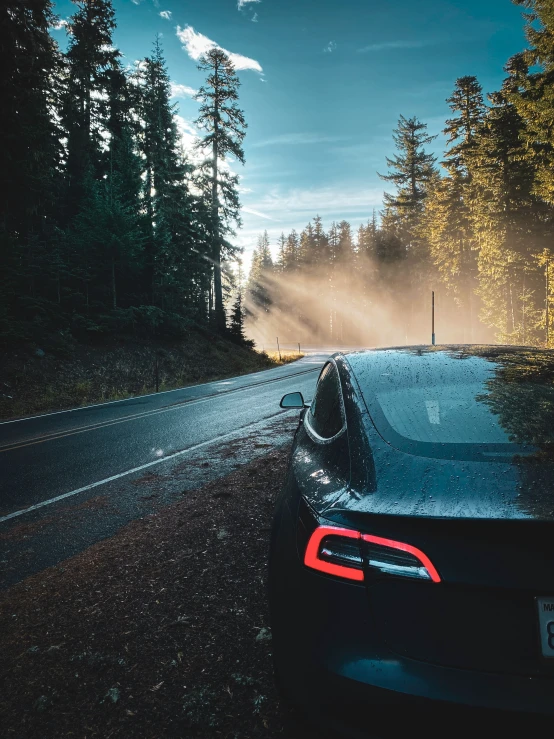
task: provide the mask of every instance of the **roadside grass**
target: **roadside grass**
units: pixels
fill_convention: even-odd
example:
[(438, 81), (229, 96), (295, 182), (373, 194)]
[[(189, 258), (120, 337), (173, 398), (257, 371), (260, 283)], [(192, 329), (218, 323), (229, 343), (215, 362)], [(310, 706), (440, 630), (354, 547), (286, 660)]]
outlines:
[(304, 357), (306, 355), (302, 352), (288, 351), (281, 351), (280, 353), (276, 350), (267, 350), (258, 353), (264, 354), (273, 362), (279, 365), (282, 365), (296, 361)]
[(135, 340), (113, 342), (108, 345), (90, 345), (75, 344), (61, 355), (53, 350), (27, 348), (5, 353), (0, 359), (0, 419), (7, 420), (43, 413), (150, 394), (156, 392), (156, 365), (158, 369), (158, 385), (160, 392), (238, 376), (274, 367), (299, 358), (299, 354), (285, 354), (281, 361), (270, 354), (239, 346), (213, 335), (192, 332), (187, 340), (173, 343)]

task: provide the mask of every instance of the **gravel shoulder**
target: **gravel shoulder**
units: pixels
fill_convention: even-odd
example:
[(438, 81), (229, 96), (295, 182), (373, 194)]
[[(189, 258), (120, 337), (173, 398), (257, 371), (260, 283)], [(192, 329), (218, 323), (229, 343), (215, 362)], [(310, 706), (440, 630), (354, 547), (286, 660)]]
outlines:
[(289, 447), (282, 447), (230, 473), (225, 477), (186, 494), (182, 500), (129, 524), (112, 537), (5, 590), (0, 597), (0, 646), (2, 654), (0, 708), (4, 736), (33, 738), (153, 737), (296, 737), (294, 720), (280, 704), (272, 681), (271, 642), (266, 601), (266, 567), (272, 510), (286, 467)]

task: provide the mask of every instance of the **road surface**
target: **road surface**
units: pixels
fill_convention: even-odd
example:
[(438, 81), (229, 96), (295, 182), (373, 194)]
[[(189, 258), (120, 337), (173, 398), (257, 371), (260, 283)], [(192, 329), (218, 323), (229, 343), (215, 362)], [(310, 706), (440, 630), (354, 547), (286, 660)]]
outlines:
[(249, 375), (131, 399), (0, 423), (0, 564), (6, 585), (54, 563), (113, 533), (123, 525), (177, 499), (182, 494), (230, 471), (233, 467), (267, 451), (268, 447), (288, 440), (298, 413), (280, 411), (279, 401), (284, 393), (300, 390), (310, 401), (318, 374), (328, 352), (309, 355), (295, 363)]

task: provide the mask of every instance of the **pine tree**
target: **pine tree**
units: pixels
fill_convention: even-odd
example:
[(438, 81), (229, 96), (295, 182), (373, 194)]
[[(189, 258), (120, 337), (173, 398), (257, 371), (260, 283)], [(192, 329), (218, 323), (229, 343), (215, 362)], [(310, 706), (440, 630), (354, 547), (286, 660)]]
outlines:
[(378, 238), (378, 231), (375, 211), (374, 210), (372, 220), (365, 225), (361, 224), (358, 230), (357, 237), (357, 267), (359, 274), (363, 275), (361, 300), (362, 308), (366, 314), (369, 309), (370, 304), (377, 285), (378, 277), (377, 252)]
[(224, 331), (226, 325), (223, 298), (221, 271), (222, 253), (226, 244), (223, 240), (223, 235), (231, 232), (231, 221), (240, 224), (238, 190), (238, 178), (222, 166), (226, 156), (231, 153), (239, 162), (244, 163), (244, 153), (242, 147), (246, 126), (243, 113), (237, 105), (240, 82), (231, 61), (224, 51), (216, 47), (210, 50), (200, 58), (198, 68), (208, 73), (206, 85), (200, 88), (195, 98), (200, 102), (200, 110), (196, 125), (207, 132), (198, 144), (201, 151), (210, 150), (211, 156), (204, 163), (202, 169), (203, 176), (201, 182), (207, 194), (211, 207), (212, 257), (214, 269), (215, 323), (220, 331)]
[(118, 286), (123, 282), (130, 283), (139, 276), (141, 250), (143, 237), (132, 203), (127, 203), (120, 179), (116, 174), (101, 183), (91, 179), (84, 183), (84, 191), (87, 196), (78, 215), (73, 219), (69, 235), (74, 251), (80, 253), (77, 263), (86, 284), (87, 307), (90, 306), (90, 288), (94, 290), (93, 297), (101, 307), (114, 310), (124, 306)]
[(139, 94), (140, 144), (144, 162), (144, 206), (146, 213), (145, 269), (145, 289), (149, 302), (169, 314), (191, 313), (201, 317), (207, 301), (207, 280), (211, 279), (211, 262), (205, 258), (208, 223), (208, 212), (190, 192), (192, 169), (182, 153), (175, 117), (175, 106), (170, 102), (171, 85), (159, 39), (157, 39), (151, 56), (143, 60), (137, 73)]
[(396, 194), (384, 194), (385, 207), (381, 217), (383, 231), (387, 236), (380, 245), (390, 251), (387, 257), (390, 265), (395, 260), (406, 258), (405, 271), (406, 279), (402, 282), (390, 267), (386, 270), (390, 289), (396, 293), (396, 298), (402, 314), (405, 318), (405, 335), (407, 341), (413, 328), (419, 321), (424, 302), (424, 295), (430, 287), (431, 277), (429, 247), (425, 234), (421, 228), (425, 200), (438, 175), (435, 167), (436, 157), (423, 148), (437, 137), (426, 134), (427, 126), (414, 117), (407, 119), (401, 116), (393, 137), (398, 153), (392, 158), (387, 158), (389, 173), (379, 177), (396, 185)]
[(247, 315), (257, 320), (265, 314), (269, 313), (274, 300), (273, 289), (273, 275), (274, 269), (267, 231), (258, 238), (257, 246), (254, 251), (247, 286)]
[(455, 116), (447, 121), (443, 132), (447, 137), (448, 148), (442, 164), (450, 175), (457, 178), (470, 178), (469, 170), (471, 157), (476, 145), (476, 136), (485, 116), (486, 107), (484, 103), (482, 88), (475, 76), (465, 76), (456, 80), (455, 87), (452, 95), (447, 101)]
[(313, 265), (314, 261), (314, 256), (315, 244), (313, 228), (311, 223), (308, 223), (301, 233), (299, 242), (298, 259), (299, 264), (304, 268)]
[(447, 101), (455, 116), (447, 121), (444, 133), (447, 137), (448, 147), (442, 163), (449, 175), (433, 185), (425, 202), (425, 215), (422, 230), (429, 242), (431, 256), (443, 281), (456, 296), (457, 304), (465, 310), (464, 330), (469, 329), (468, 337), (471, 341), (473, 335), (474, 297), (477, 275), (477, 255), (478, 245), (473, 232), (469, 215), (472, 195), (472, 162), (476, 151), (478, 134), (483, 122), (486, 109), (480, 84), (475, 77), (465, 76), (457, 80), (453, 94)]
[(298, 267), (299, 259), (299, 241), (297, 232), (293, 229), (287, 237), (287, 240), (285, 250), (285, 258), (284, 271), (293, 271)]
[(31, 3), (20, 0), (8, 0), (0, 7), (0, 65), (0, 95), (2, 102), (2, 113), (0, 117), (0, 249), (0, 334), (22, 337), (26, 332), (22, 319), (30, 320), (44, 313), (44, 301), (55, 300), (55, 292), (50, 291), (53, 275), (57, 272), (49, 245), (54, 224), (61, 152), (58, 128), (53, 115), (56, 108), (56, 82), (59, 76), (61, 61), (57, 46), (49, 34), (48, 27), (55, 21), (49, 0), (35, 0)]
[(56, 184), (56, 172), (60, 157), (59, 133), (52, 116), (56, 95), (54, 86), (60, 67), (60, 54), (47, 29), (54, 22), (52, 3), (47, 0), (36, 0), (31, 3), (20, 0), (7, 0), (0, 9), (0, 30), (1, 34), (0, 57), (2, 72), (0, 76), (0, 91), (2, 100), (0, 160), (0, 177), (2, 196), (0, 200), (0, 227), (6, 232), (22, 235), (40, 232), (43, 218), (51, 213)]
[(510, 59), (506, 66), (511, 78), (507, 90), (507, 97), (514, 105), (526, 124), (524, 135), (528, 147), (527, 156), (532, 157), (536, 172), (535, 192), (548, 202), (554, 205), (554, 127), (552, 123), (554, 106), (554, 0), (512, 0), (516, 4), (522, 6), (530, 12), (525, 14), (526, 24), (525, 33), (529, 45), (528, 49)]
[(321, 217), (318, 214), (313, 221), (313, 234), (314, 246), (313, 259), (314, 263), (323, 268), (328, 269), (331, 261), (330, 254), (329, 242), (323, 226)]
[(367, 259), (372, 260), (376, 258), (378, 230), (375, 210), (371, 220), (366, 223), (359, 226), (357, 237), (357, 251), (360, 256)]
[(428, 184), (436, 174), (435, 163), (437, 157), (426, 152), (424, 146), (432, 142), (437, 137), (426, 134), (427, 126), (414, 117), (407, 119), (400, 115), (398, 126), (394, 131), (393, 137), (398, 153), (392, 158), (385, 158), (390, 171), (387, 175), (378, 175), (382, 179), (392, 183), (398, 188), (394, 195), (384, 193), (385, 209), (395, 214), (397, 228), (409, 251), (414, 247), (415, 236), (427, 191)]
[(236, 280), (236, 295), (233, 304), (230, 317), (229, 334), (230, 338), (236, 343), (245, 346), (253, 347), (254, 343), (246, 338), (244, 327), (245, 314), (244, 305), (244, 287), (243, 285), (244, 279), (242, 267), (242, 262), (239, 258)]
[(353, 296), (350, 287), (355, 271), (355, 257), (353, 237), (350, 223), (343, 219), (337, 226), (337, 234), (334, 249), (334, 261), (331, 279), (334, 290), (337, 294), (339, 303), (335, 305), (334, 338), (340, 342), (350, 341), (352, 328), (352, 308)]
[(116, 67), (121, 54), (112, 44), (112, 33), (116, 26), (115, 15), (111, 0), (72, 0), (77, 7), (76, 13), (70, 18), (68, 29), (70, 34), (66, 56), (67, 76), (61, 111), (61, 119), (67, 144), (65, 176), (66, 182), (66, 221), (78, 213), (84, 198), (84, 183), (89, 176), (99, 180), (105, 173), (105, 158), (103, 154), (103, 132), (107, 129), (109, 114), (107, 102), (110, 72)]
[(286, 270), (287, 254), (286, 250), (287, 244), (287, 240), (283, 231), (278, 240), (278, 253), (277, 260), (275, 264), (275, 273), (282, 273)]
[(530, 292), (535, 292), (539, 287), (537, 281), (538, 275), (529, 269), (533, 263), (533, 252), (538, 251), (548, 232), (545, 226), (548, 216), (544, 206), (533, 196), (534, 170), (532, 163), (525, 156), (524, 132), (525, 124), (504, 91), (489, 94), (491, 105), (479, 133), (472, 171), (475, 194), (471, 203), (472, 226), (479, 240), (479, 292), (483, 305), (481, 317), (485, 324), (497, 329), (499, 340), (520, 343), (523, 339), (523, 328), (525, 322), (526, 340), (537, 335), (537, 316), (532, 306), (528, 305)]

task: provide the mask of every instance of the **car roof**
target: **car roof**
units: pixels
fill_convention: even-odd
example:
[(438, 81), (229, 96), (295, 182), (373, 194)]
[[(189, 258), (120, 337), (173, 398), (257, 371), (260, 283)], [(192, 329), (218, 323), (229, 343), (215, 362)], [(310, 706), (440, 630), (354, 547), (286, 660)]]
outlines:
[(458, 360), (474, 360), (465, 366), (486, 365), (490, 370), (509, 365), (512, 372), (520, 368), (522, 372), (540, 375), (546, 371), (554, 380), (554, 350), (530, 346), (461, 344), (435, 346), (427, 345), (420, 345), (385, 347), (338, 352), (333, 356), (345, 358), (347, 366), (357, 375), (371, 373), (376, 381), (383, 376), (384, 369), (395, 374), (395, 382), (410, 384), (408, 378), (411, 373), (424, 367), (431, 372), (439, 373), (444, 376), (452, 368), (461, 369)]

